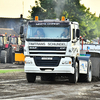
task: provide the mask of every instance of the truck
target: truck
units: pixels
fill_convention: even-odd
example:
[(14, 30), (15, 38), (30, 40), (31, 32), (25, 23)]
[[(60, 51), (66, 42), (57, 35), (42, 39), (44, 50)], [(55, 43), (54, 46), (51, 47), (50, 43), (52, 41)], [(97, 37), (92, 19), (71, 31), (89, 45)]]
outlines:
[(7, 42), (7, 34), (0, 34), (0, 62), (3, 63), (7, 63), (10, 58), (9, 64), (10, 62), (11, 64), (12, 54), (12, 46), (8, 44), (10, 43)]
[(19, 62), (17, 63), (21, 62), (24, 62), (24, 58), (23, 49), (24, 45), (21, 44), (20, 34), (19, 36), (17, 36), (9, 34), (11, 35), (7, 37), (10, 45), (12, 46), (13, 59), (11, 59), (13, 60), (9, 59), (13, 62), (11, 63), (15, 62)]
[[(27, 26), (27, 32), (25, 38), (25, 45), (24, 49), (25, 61), (24, 70), (26, 74), (26, 78), (28, 82), (35, 82), (36, 78), (36, 76), (41, 76), (41, 80), (43, 81), (45, 80), (50, 81), (54, 80), (56, 76), (64, 76), (68, 77), (70, 83), (76, 83), (79, 81), (91, 82), (92, 80), (92, 63), (90, 59), (90, 55), (88, 54), (80, 54), (80, 31), (78, 22), (74, 22), (70, 21), (64, 17), (61, 18), (61, 20), (57, 19), (51, 19), (39, 20), (37, 16), (36, 15), (36, 20), (32, 21), (28, 21)], [(22, 25), (20, 29), (20, 34), (23, 35), (23, 31), (24, 27)], [(64, 34), (66, 28), (67, 29), (69, 34), (66, 38)], [(42, 34), (42, 36), (36, 35), (37, 30), (40, 30)]]

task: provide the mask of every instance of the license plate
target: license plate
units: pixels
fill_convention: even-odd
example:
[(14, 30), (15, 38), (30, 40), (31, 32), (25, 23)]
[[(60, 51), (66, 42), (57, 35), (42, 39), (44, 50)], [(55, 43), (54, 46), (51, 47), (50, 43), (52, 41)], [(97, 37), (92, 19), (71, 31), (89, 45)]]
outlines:
[(53, 58), (51, 57), (42, 57), (41, 60), (53, 60)]

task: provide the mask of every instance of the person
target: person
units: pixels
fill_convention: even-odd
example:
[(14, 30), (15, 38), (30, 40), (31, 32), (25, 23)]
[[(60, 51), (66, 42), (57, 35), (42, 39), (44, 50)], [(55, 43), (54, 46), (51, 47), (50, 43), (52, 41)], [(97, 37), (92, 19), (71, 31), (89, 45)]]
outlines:
[(65, 38), (69, 36), (69, 30), (66, 28), (65, 28), (63, 33), (62, 33), (60, 37), (64, 37)]
[(45, 35), (43, 29), (36, 29), (38, 30), (34, 33), (34, 37), (45, 37)]

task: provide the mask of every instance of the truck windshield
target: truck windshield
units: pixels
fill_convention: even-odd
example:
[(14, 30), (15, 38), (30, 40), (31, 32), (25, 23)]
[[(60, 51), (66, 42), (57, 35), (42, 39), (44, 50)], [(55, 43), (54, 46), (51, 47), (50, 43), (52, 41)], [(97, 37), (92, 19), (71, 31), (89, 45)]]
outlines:
[(47, 27), (34, 27), (30, 25), (28, 27), (27, 34), (26, 38), (30, 39), (33, 38), (35, 39), (36, 37), (37, 39), (40, 38), (43, 39), (41, 38), (46, 39), (70, 39), (70, 26), (64, 27), (51, 27), (53, 26)]

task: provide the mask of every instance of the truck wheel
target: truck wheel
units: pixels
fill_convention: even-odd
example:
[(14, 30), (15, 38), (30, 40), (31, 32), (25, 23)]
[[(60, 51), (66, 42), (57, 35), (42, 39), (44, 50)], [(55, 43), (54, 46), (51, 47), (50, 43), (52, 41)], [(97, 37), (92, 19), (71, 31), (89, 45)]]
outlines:
[(7, 63), (13, 63), (13, 56), (12, 51), (12, 47), (11, 47), (7, 49)]
[(1, 63), (7, 63), (7, 51), (3, 50), (1, 52)]
[(36, 79), (36, 75), (32, 73), (26, 73), (26, 77), (28, 82), (30, 83), (34, 83)]
[(88, 69), (87, 76), (86, 74), (87, 79), (86, 80), (87, 82), (91, 82), (92, 80), (92, 73), (91, 66), (89, 66)]
[(9, 63), (13, 63), (13, 58), (14, 60), (13, 56), (12, 47), (10, 49), (9, 55), (10, 53), (9, 58), (10, 59)]
[(87, 74), (80, 74), (79, 81), (82, 82), (91, 82), (92, 80), (92, 69), (91, 62), (90, 59), (88, 63)]
[(74, 69), (74, 74), (71, 74), (69, 77), (69, 82), (72, 83), (77, 83), (78, 79), (78, 64), (76, 62), (76, 65)]
[(7, 49), (7, 63), (11, 62), (10, 61), (10, 57), (9, 59), (10, 53), (10, 51), (11, 50)]

